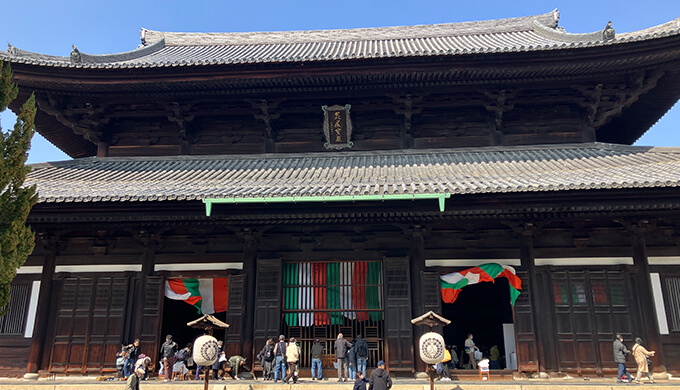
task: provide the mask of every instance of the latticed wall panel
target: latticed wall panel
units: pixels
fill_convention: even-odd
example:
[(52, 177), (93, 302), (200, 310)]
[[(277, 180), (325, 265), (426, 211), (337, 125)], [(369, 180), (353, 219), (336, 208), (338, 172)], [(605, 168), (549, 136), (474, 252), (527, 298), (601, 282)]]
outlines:
[(369, 366), (373, 365), (384, 358), (383, 354), (385, 338), (384, 334), (383, 279), (381, 261), (331, 261), (329, 262), (289, 262), (283, 265), (283, 334), (289, 338), (294, 337), (301, 347), (301, 367), (311, 367), (311, 358), (310, 353), (314, 340), (318, 339), (325, 348), (324, 367), (330, 368), (335, 355), (334, 343), (339, 333), (352, 342), (360, 334), (369, 344)]

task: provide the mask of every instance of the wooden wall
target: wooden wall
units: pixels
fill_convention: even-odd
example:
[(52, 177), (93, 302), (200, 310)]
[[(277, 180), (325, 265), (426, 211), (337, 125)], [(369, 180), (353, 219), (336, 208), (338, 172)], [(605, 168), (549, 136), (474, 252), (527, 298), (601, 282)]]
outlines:
[[(619, 332), (632, 339), (655, 323), (640, 316), (640, 297), (637, 288), (637, 268), (628, 265), (598, 266), (536, 266), (534, 280), (524, 266), (517, 267), (525, 288), (514, 309), (520, 368), (526, 371), (542, 370), (604, 375), (616, 369), (610, 355), (613, 334)], [(384, 222), (253, 226), (258, 260), (254, 295), (248, 298), (243, 275), (234, 275), (239, 282), (231, 285), (228, 317), (233, 326), (227, 334), (228, 353), (253, 354), (239, 349), (243, 331), (239, 318), (245, 313), (236, 298), (240, 296), (244, 305), (255, 300), (253, 348), (260, 348), (267, 337), (275, 337), (280, 331), (281, 303), (275, 292), (280, 290), (281, 260), (306, 261), (322, 259), (384, 259), (385, 281), (386, 354), (391, 369), (411, 372), (417, 351), (412, 328), (408, 322), (411, 317), (410, 255), (413, 247), (410, 224)], [(52, 294), (53, 306), (49, 323), (42, 326), (47, 336), (41, 368), (71, 374), (113, 372), (115, 353), (121, 342), (141, 337), (144, 349), (156, 353), (162, 313), (162, 272), (148, 276), (142, 311), (134, 309), (139, 277), (137, 271), (115, 274), (57, 273)], [(495, 220), (422, 221), (425, 259), (452, 259), (454, 266), (425, 270), (443, 273), (462, 269), (455, 266), (455, 259), (519, 259), (528, 255), (534, 258), (632, 256), (631, 231), (608, 217), (583, 220), (555, 219), (538, 223), (531, 242), (532, 254), (522, 249), (524, 234), (515, 222)], [(245, 246), (236, 233), (241, 230), (221, 223), (200, 224), (169, 228), (159, 223), (155, 226), (146, 226), (157, 241), (154, 258), (156, 263), (176, 263), (242, 261)], [(56, 265), (139, 264), (144, 248), (132, 224), (124, 228), (113, 226), (109, 229), (72, 226), (61, 236)], [(678, 239), (673, 220), (659, 220), (648, 244), (651, 255), (680, 255), (677, 245), (668, 240)], [(674, 351), (680, 340), (677, 332), (661, 337), (668, 368), (676, 370), (680, 361)], [(0, 350), (21, 353), (31, 344), (25, 338), (0, 337)], [(26, 353), (19, 359), (4, 359), (0, 356), (0, 368), (6, 372), (24, 364)], [(677, 276), (677, 265), (652, 270)], [(37, 248), (27, 264), (37, 265), (43, 249)], [(143, 316), (141, 332), (137, 337), (134, 326), (138, 312)], [(558, 299), (555, 286), (564, 286), (568, 300)], [(583, 299), (574, 301), (577, 286), (583, 286)], [(537, 311), (536, 296), (542, 297), (545, 311)], [(191, 273), (193, 277), (211, 274), (203, 271)], [(545, 327), (545, 317), (551, 326)]]

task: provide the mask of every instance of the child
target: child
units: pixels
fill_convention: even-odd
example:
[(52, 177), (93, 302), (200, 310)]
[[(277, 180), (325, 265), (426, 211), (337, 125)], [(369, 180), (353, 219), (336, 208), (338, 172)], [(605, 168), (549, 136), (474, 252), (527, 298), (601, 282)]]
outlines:
[(355, 379), (353, 390), (366, 390), (366, 382), (367, 382), (364, 377), (362, 371), (357, 371), (356, 374), (356, 381)]

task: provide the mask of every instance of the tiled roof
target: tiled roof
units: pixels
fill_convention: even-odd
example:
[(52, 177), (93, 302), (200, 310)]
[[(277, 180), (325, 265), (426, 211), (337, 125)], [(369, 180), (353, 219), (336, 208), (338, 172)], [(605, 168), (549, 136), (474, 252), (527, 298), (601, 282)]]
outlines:
[(334, 30), (238, 33), (179, 33), (142, 30), (142, 47), (129, 52), (106, 55), (90, 55), (74, 50), (69, 57), (57, 57), (28, 52), (11, 46), (7, 54), (0, 53), (0, 59), (6, 58), (12, 62), (61, 67), (104, 68), (134, 68), (236, 64), (330, 61), (358, 59), (441, 56), (481, 53), (529, 52), (600, 46), (653, 39), (680, 34), (680, 18), (659, 26), (635, 32), (616, 35), (609, 26), (601, 31), (587, 34), (571, 34), (558, 27), (559, 13), (554, 11), (543, 15), (485, 21), (431, 25)]
[(26, 184), (37, 184), (41, 202), (108, 202), (198, 200), (206, 198), (319, 196), (450, 193), (454, 197), (458, 194), (483, 194), (606, 189), (680, 187), (680, 148), (652, 148), (593, 143), (585, 144), (477, 148), (473, 149), (364, 152), (337, 152), (284, 155), (137, 157), (86, 158), (68, 161), (32, 165)]

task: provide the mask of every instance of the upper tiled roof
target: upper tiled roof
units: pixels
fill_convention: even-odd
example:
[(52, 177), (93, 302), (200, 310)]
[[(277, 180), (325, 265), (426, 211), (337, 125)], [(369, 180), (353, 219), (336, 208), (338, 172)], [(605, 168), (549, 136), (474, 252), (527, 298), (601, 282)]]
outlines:
[(0, 59), (6, 58), (13, 62), (62, 67), (105, 68), (122, 68), (217, 65), (226, 64), (303, 62), (357, 59), (440, 56), (480, 53), (527, 52), (609, 45), (633, 41), (641, 41), (680, 34), (680, 18), (646, 30), (616, 35), (609, 26), (598, 32), (586, 34), (571, 34), (558, 27), (559, 13), (555, 11), (542, 15), (486, 21), (430, 25), (333, 30), (242, 33), (184, 33), (162, 32), (143, 29), (141, 33), (143, 46), (133, 51), (107, 55), (89, 55), (74, 49), (70, 57), (56, 57), (27, 52), (11, 46), (7, 54), (0, 53)]
[(102, 202), (193, 200), (209, 198), (411, 194), (443, 193), (468, 194), (511, 193), (680, 186), (680, 148), (652, 148), (593, 143), (555, 146), (493, 147), (475, 149), (337, 153), (315, 153), (299, 155), (201, 156), (102, 158), (88, 158), (52, 163), (35, 164), (26, 181), (27, 185), (37, 184), (41, 202)]

